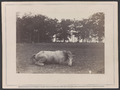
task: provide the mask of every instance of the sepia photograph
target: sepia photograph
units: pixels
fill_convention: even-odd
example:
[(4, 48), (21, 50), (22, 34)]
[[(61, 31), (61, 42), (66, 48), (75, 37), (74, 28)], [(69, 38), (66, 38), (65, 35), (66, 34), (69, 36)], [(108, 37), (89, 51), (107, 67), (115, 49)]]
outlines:
[[(69, 11), (68, 12), (69, 7), (65, 5), (66, 10), (63, 11), (63, 8), (59, 7), (55, 8), (55, 10), (54, 11), (52, 7), (49, 7), (48, 12), (41, 9), (42, 7), (37, 7), (40, 8), (39, 10), (35, 11), (16, 12), (16, 38), (17, 36), (16, 45), (16, 67), (17, 73), (68, 73), (89, 74), (89, 73), (94, 74), (104, 74), (104, 39), (105, 39), (104, 35), (105, 31), (104, 32), (105, 24), (104, 26), (105, 19), (104, 21), (105, 16), (104, 12), (100, 11), (82, 11), (83, 8), (79, 8), (79, 10), (80, 14), (79, 14), (73, 9)], [(73, 14), (72, 16), (70, 15)]]
[(102, 88), (109, 88), (118, 87), (118, 43), (118, 38), (117, 34), (118, 30), (118, 26), (117, 19), (118, 19), (117, 12), (117, 2), (83, 2), (79, 1), (75, 2), (64, 2), (66, 1), (58, 2), (46, 2), (41, 1), (37, 2), (2, 2), (2, 25), (3, 59), (3, 83), (4, 81), (3, 87), (8, 88), (42, 88)]

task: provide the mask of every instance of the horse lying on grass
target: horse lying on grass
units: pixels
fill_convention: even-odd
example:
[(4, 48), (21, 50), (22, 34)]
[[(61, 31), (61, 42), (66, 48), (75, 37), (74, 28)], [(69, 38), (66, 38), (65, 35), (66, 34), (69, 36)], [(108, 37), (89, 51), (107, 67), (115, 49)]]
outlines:
[(58, 63), (59, 64), (66, 63), (70, 66), (72, 66), (73, 55), (72, 54), (70, 51), (64, 51), (66, 50), (62, 51), (58, 50), (59, 51), (41, 51), (38, 53), (32, 56), (31, 58), (34, 64), (42, 66), (43, 65), (47, 63)]

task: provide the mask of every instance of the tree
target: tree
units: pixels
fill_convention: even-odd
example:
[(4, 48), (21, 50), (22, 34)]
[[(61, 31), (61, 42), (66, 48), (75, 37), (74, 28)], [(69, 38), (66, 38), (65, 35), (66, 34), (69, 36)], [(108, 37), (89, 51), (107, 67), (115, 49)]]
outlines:
[(94, 14), (88, 19), (90, 19), (90, 23), (91, 21), (92, 23), (90, 27), (93, 31), (92, 37), (98, 37), (98, 41), (101, 42), (104, 38), (104, 18), (105, 20), (104, 13), (103, 12), (99, 12)]
[(70, 32), (70, 28), (69, 25), (71, 25), (72, 21), (69, 19), (64, 20), (66, 19), (62, 19), (60, 23), (59, 22), (60, 27), (57, 32), (58, 32), (56, 35), (56, 36), (59, 40), (63, 40), (65, 43), (65, 40), (69, 40), (67, 39), (71, 36)]
[[(17, 31), (17, 42), (29, 42), (30, 38), (29, 40), (29, 35), (31, 30), (32, 30), (31, 17), (30, 17), (26, 15), (21, 18), (17, 17), (17, 22), (16, 20), (17, 29), (16, 27)], [(30, 30), (30, 31), (29, 31), (29, 30)]]
[(48, 19), (48, 21), (46, 21), (46, 34), (49, 40), (48, 41), (53, 39), (53, 37), (56, 33), (57, 35), (58, 24), (58, 20), (56, 19)]
[(75, 20), (74, 21), (69, 19), (62, 19), (59, 23), (57, 19), (53, 19), (48, 17), (44, 15), (39, 14), (37, 15), (26, 14), (22, 17), (19, 17), (19, 13), (18, 12), (16, 16), (17, 18), (16, 24), (17, 38), (17, 42), (38, 42), (36, 43), (43, 42), (53, 42), (53, 36), (57, 36), (55, 37), (59, 40), (65, 41), (64, 42), (70, 38), (71, 38), (71, 35), (75, 35), (76, 38), (77, 36), (77, 42), (79, 42), (82, 38), (82, 42), (86, 42), (91, 41), (91, 38), (99, 38), (97, 39), (100, 43), (104, 38), (104, 14), (103, 12), (99, 12), (94, 14), (90, 17), (91, 18), (80, 20), (81, 21), (73, 19)]
[(91, 39), (93, 38), (98, 38), (98, 41), (101, 42), (104, 38), (104, 13), (100, 12), (93, 14), (90, 18), (81, 20), (81, 21), (74, 20), (73, 28), (75, 28), (72, 30), (77, 31), (73, 34), (77, 37), (78, 41), (78, 43), (81, 38), (83, 43), (84, 42), (87, 41), (85, 42), (93, 40)]
[(22, 18), (18, 17), (20, 15), (17, 15), (17, 20), (16, 25), (17, 23), (17, 29), (16, 27), (17, 31), (17, 42), (39, 42), (37, 43), (42, 42), (52, 42), (53, 36), (53, 35), (57, 33), (56, 31), (57, 25), (58, 20), (57, 19), (53, 19), (46, 17), (48, 16), (41, 15), (37, 14), (39, 15), (32, 16), (28, 14), (25, 14)]
[(80, 36), (80, 32), (81, 26), (80, 21), (74, 19), (73, 25), (72, 23), (70, 26), (68, 27), (70, 27), (72, 32), (71, 32), (73, 36), (74, 34), (76, 38), (77, 36), (77, 42), (79, 42), (80, 38), (81, 34)]
[(89, 32), (88, 23), (88, 19), (82, 19), (84, 20), (78, 22), (80, 23), (77, 29), (79, 37), (80, 36), (82, 40), (82, 42), (85, 42), (83, 41), (89, 37)]
[(72, 34), (76, 35), (74, 36), (77, 37), (77, 42), (81, 41), (79, 40), (82, 39), (82, 42), (85, 42), (83, 41), (89, 37), (89, 30), (88, 23), (88, 19), (84, 19), (80, 21), (74, 19), (74, 21), (73, 25), (70, 26), (72, 30), (76, 31)]

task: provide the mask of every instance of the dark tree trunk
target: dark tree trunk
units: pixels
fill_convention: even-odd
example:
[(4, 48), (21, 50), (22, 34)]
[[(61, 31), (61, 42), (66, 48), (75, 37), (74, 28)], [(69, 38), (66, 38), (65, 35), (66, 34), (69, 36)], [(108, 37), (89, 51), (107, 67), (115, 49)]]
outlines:
[(29, 42), (31, 43), (32, 41), (32, 36), (30, 32)]
[(64, 41), (65, 43), (65, 38)]
[(78, 41), (77, 41), (79, 44), (80, 37), (78, 35)]
[(82, 39), (82, 42), (84, 42), (84, 39)]
[(37, 41), (39, 44), (39, 31), (36, 33), (38, 33), (38, 37), (37, 35), (38, 41)]

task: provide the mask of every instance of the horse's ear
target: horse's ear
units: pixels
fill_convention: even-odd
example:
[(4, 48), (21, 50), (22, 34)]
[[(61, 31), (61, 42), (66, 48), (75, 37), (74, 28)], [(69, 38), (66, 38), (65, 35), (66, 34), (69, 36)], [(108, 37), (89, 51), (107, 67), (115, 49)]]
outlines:
[(33, 55), (32, 55), (31, 59), (35, 58), (35, 54)]
[(71, 52), (69, 51), (67, 51), (67, 53), (69, 57), (72, 56), (73, 56)]

